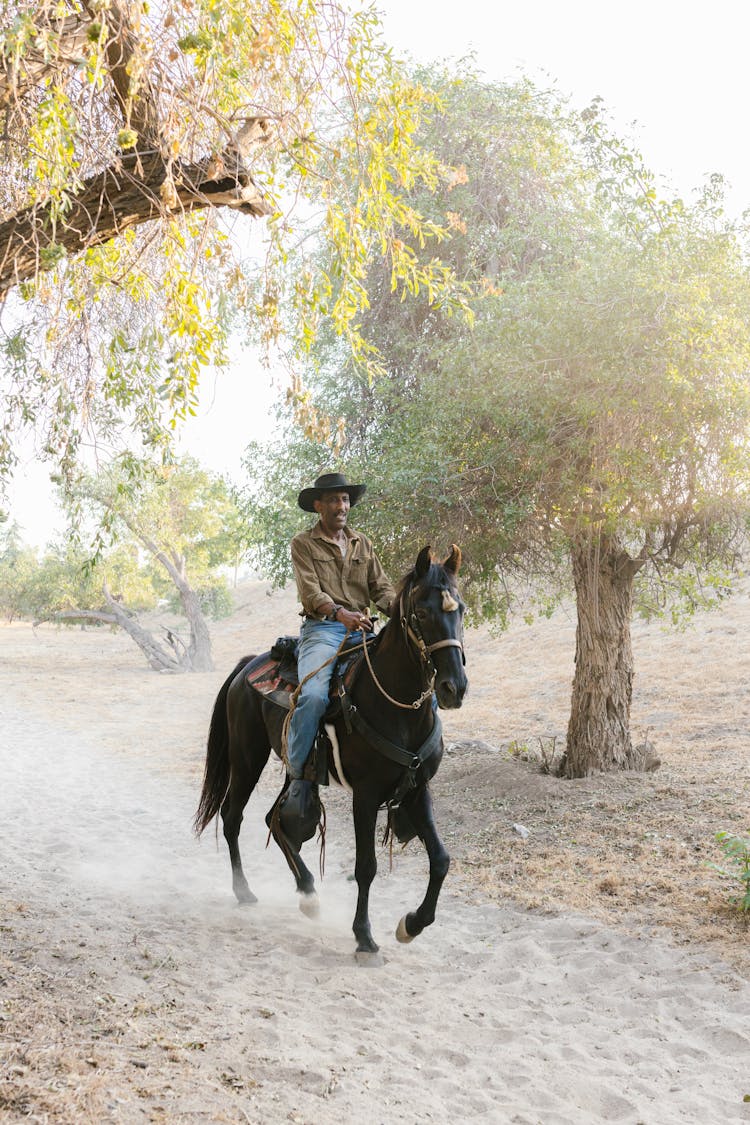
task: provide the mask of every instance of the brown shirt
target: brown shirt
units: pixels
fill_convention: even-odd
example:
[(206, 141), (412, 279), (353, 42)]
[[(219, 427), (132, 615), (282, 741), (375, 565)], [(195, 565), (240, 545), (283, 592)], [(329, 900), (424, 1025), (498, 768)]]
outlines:
[(291, 555), (298, 593), (305, 615), (322, 618), (329, 612), (331, 601), (351, 610), (365, 611), (374, 603), (383, 613), (388, 613), (395, 592), (366, 536), (347, 527), (343, 528), (347, 541), (346, 556), (342, 555), (339, 546), (325, 535), (322, 526), (320, 522), (312, 528), (296, 534), (291, 543)]

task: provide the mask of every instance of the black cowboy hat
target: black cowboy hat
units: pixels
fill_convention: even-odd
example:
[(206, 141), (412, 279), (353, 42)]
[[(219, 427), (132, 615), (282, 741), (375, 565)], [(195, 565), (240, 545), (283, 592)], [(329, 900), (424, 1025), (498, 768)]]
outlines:
[(320, 498), (322, 493), (328, 491), (340, 491), (349, 493), (350, 506), (354, 506), (366, 491), (366, 484), (350, 484), (341, 473), (326, 473), (316, 479), (313, 487), (303, 489), (298, 495), (298, 505), (307, 512), (315, 512), (314, 501)]

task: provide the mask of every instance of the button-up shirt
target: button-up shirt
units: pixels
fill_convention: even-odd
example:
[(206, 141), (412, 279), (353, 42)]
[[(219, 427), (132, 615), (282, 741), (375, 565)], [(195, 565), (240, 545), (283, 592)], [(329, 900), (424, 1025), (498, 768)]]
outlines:
[(347, 527), (343, 528), (348, 545), (344, 556), (339, 545), (327, 537), (320, 522), (312, 528), (296, 534), (291, 543), (291, 555), (298, 593), (305, 615), (324, 619), (330, 609), (331, 602), (356, 611), (368, 611), (372, 602), (386, 615), (396, 594), (366, 536)]

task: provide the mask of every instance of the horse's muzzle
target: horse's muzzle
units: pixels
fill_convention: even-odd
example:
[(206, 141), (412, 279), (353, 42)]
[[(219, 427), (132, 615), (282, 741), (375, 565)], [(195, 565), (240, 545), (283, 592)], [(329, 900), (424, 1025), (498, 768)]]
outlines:
[(461, 707), (467, 687), (467, 681), (465, 676), (459, 680), (455, 677), (448, 677), (438, 680), (435, 689), (439, 706), (444, 709), (456, 709)]

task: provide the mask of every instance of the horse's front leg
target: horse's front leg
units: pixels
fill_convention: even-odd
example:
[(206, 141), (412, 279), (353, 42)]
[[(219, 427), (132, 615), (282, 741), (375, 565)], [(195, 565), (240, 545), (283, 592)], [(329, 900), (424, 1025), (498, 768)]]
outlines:
[(355, 792), (353, 800), (353, 811), (356, 851), (355, 876), (358, 887), (357, 905), (353, 925), (353, 930), (357, 943), (357, 953), (376, 953), (379, 948), (372, 936), (368, 910), (370, 887), (377, 871), (377, 864), (375, 850), (375, 833), (378, 809), (378, 805), (373, 803), (371, 798), (359, 795)]
[(404, 944), (410, 942), (434, 921), (438, 898), (450, 864), (450, 857), (438, 834), (434, 819), (432, 800), (429, 789), (426, 785), (417, 791), (406, 810), (426, 848), (429, 860), (429, 879), (426, 893), (422, 902), (415, 912), (406, 914), (399, 922), (396, 932), (397, 939)]

